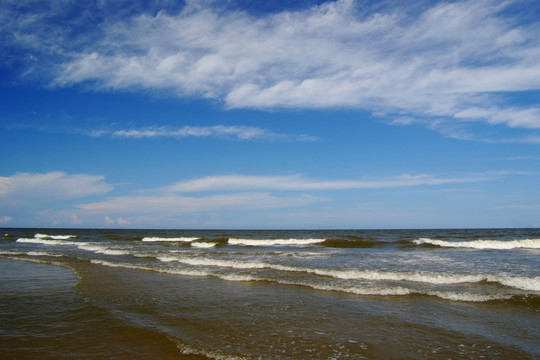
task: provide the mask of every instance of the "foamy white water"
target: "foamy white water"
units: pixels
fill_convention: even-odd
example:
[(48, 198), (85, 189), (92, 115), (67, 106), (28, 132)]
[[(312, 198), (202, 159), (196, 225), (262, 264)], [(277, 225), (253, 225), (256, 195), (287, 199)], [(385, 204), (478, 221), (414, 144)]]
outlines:
[(173, 237), (169, 238), (165, 237), (145, 237), (141, 239), (141, 241), (146, 242), (190, 242), (201, 239), (197, 237)]
[(197, 248), (212, 248), (214, 247), (219, 243), (215, 242), (192, 242), (191, 245), (192, 247)]
[(41, 239), (46, 238), (58, 240), (64, 240), (72, 238), (76, 238), (76, 235), (51, 235), (38, 233), (34, 235), (35, 238), (39, 238)]
[(310, 245), (324, 242), (327, 239), (251, 239), (233, 238), (229, 238), (228, 244), (233, 245), (256, 246), (297, 246)]
[(421, 238), (413, 241), (416, 245), (429, 244), (442, 247), (457, 248), (488, 249), (502, 250), (517, 249), (540, 249), (540, 239), (504, 240), (506, 241), (494, 240), (485, 240), (463, 241), (448, 241), (425, 238)]
[(81, 244), (81, 243), (73, 241), (58, 240), (54, 240), (46, 238), (20, 238), (15, 241), (21, 243), (25, 243), (42, 244), (45, 245), (74, 245)]

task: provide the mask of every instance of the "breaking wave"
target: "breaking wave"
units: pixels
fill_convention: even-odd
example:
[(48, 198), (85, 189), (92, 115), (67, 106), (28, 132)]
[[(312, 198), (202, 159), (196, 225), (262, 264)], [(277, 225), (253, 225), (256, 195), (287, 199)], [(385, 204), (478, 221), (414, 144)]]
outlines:
[(307, 287), (315, 290), (322, 291), (338, 292), (366, 296), (400, 296), (415, 295), (432, 296), (447, 300), (466, 302), (484, 302), (498, 300), (508, 300), (516, 296), (505, 294), (482, 294), (462, 292), (440, 291), (433, 291), (409, 288), (404, 286), (375, 287), (358, 285), (354, 286), (334, 284), (324, 284), (308, 281), (293, 281), (282, 279), (273, 279), (251, 275), (233, 274), (223, 274), (214, 272), (199, 270), (195, 270), (160, 268), (151, 267), (111, 262), (102, 260), (91, 260), (90, 262), (93, 264), (116, 268), (121, 268), (154, 272), (185, 276), (204, 277), (214, 277), (225, 281), (244, 282), (263, 282), (274, 283), (282, 285)]
[(396, 272), (373, 270), (340, 270), (316, 268), (295, 267), (263, 262), (249, 262), (229, 260), (220, 260), (208, 258), (198, 258), (167, 256), (162, 256), (157, 258), (163, 262), (179, 262), (187, 265), (196, 266), (205, 266), (251, 270), (269, 269), (278, 271), (299, 272), (329, 277), (342, 280), (394, 281), (405, 281), (413, 283), (422, 283), (436, 285), (446, 285), (487, 282), (497, 283), (500, 285), (526, 291), (540, 291), (540, 277), (535, 278), (506, 276), (487, 274), (488, 275), (476, 274), (471, 275), (465, 274), (421, 273), (409, 272)]
[(36, 238), (41, 239), (45, 239), (64, 240), (78, 237), (75, 235), (51, 235), (38, 233), (33, 236)]
[(212, 248), (219, 244), (216, 242), (192, 242), (191, 245), (192, 247), (197, 248)]
[(159, 237), (145, 237), (141, 239), (141, 241), (146, 242), (190, 242), (201, 239), (198, 237), (173, 237), (169, 238)]
[(421, 238), (413, 241), (413, 244), (420, 245), (428, 244), (442, 247), (457, 248), (486, 249), (504, 250), (515, 249), (540, 249), (540, 239), (528, 239), (504, 241), (500, 240), (485, 240), (463, 241), (449, 241), (426, 238)]
[(230, 245), (258, 246), (302, 246), (321, 243), (327, 240), (325, 239), (251, 239), (233, 238), (229, 238), (228, 243)]

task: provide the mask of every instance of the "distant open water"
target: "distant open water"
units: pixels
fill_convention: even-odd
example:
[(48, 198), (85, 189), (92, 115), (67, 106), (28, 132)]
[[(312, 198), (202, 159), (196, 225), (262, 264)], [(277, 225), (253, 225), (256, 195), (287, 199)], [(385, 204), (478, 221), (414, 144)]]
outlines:
[(540, 359), (540, 229), (275, 231), (186, 230), (0, 229), (0, 352), (3, 358), (76, 359), (106, 358), (111, 359), (391, 359)]

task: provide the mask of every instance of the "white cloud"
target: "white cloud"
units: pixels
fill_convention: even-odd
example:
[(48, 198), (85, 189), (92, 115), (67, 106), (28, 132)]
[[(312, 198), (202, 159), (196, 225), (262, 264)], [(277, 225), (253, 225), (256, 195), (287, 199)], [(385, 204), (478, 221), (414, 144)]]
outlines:
[(119, 197), (103, 201), (75, 205), (87, 214), (115, 213), (118, 214), (149, 214), (167, 216), (172, 214), (198, 212), (218, 209), (223, 210), (259, 210), (280, 208), (301, 206), (323, 201), (323, 198), (308, 195), (290, 196), (277, 196), (263, 192), (241, 192), (243, 193), (224, 194), (201, 197), (190, 197), (173, 195), (141, 196), (129, 196)]
[(497, 107), (485, 108), (472, 107), (463, 110), (455, 114), (456, 119), (471, 120), (469, 121), (486, 119), (489, 123), (494, 124), (506, 123), (509, 127), (534, 128), (540, 128), (540, 108), (531, 108), (527, 109), (511, 108), (502, 109)]
[(5, 215), (0, 217), (0, 224), (8, 223), (12, 221), (14, 217)]
[(110, 217), (108, 216), (107, 215), (104, 219), (106, 224), (108, 225), (112, 225), (116, 224), (120, 226), (125, 226), (129, 225), (129, 221), (121, 217), (119, 217), (116, 221)]
[[(327, 191), (337, 191), (349, 189), (383, 189), (411, 187), (420, 187), (488, 181), (504, 176), (504, 174), (472, 174), (459, 177), (440, 177), (428, 175), (404, 175), (392, 177), (349, 180), (311, 180), (298, 175), (286, 176), (259, 176), (239, 175), (213, 176), (175, 183), (169, 186), (141, 192), (135, 195), (118, 196), (94, 202), (80, 203), (74, 206), (79, 217), (88, 221), (103, 225), (103, 218), (106, 225), (130, 226), (135, 223), (149, 225), (157, 222), (171, 226), (187, 225), (200, 226), (206, 224), (205, 218), (213, 224), (224, 224), (228, 227), (240, 225), (249, 226), (249, 219), (265, 223), (271, 218), (286, 219), (290, 213), (308, 213), (312, 211), (322, 217), (326, 207), (318, 204), (331, 203), (333, 196)], [(325, 192), (320, 194), (314, 192)]]
[(251, 190), (278, 190), (301, 191), (324, 190), (367, 189), (374, 189), (415, 186), (428, 185), (439, 185), (443, 184), (486, 181), (492, 179), (493, 177), (481, 175), (477, 175), (462, 177), (436, 177), (428, 175), (406, 175), (384, 178), (376, 178), (352, 180), (314, 180), (306, 179), (298, 175), (282, 176), (263, 176), (233, 175), (213, 176), (178, 183), (158, 189), (161, 191), (172, 192), (224, 191)]
[[(79, 202), (69, 207), (38, 211), (39, 219), (47, 222), (58, 221), (58, 224), (72, 225), (99, 226), (149, 226), (158, 222), (170, 226), (181, 226), (178, 224), (205, 224), (205, 219), (211, 219), (212, 224), (221, 224), (229, 218), (229, 226), (236, 224), (246, 224), (247, 219), (264, 219), (264, 215), (283, 218), (286, 213), (296, 212), (325, 211), (326, 207), (314, 206), (325, 202), (331, 204), (333, 197), (329, 192), (351, 189), (382, 189), (431, 186), (488, 181), (509, 175), (506, 171), (498, 173), (472, 174), (456, 177), (444, 177), (428, 175), (405, 175), (381, 178), (374, 177), (351, 180), (334, 179), (330, 180), (312, 180), (299, 175), (283, 176), (261, 176), (239, 175), (213, 176), (180, 182), (164, 187), (126, 195), (120, 195), (89, 202)], [(236, 215), (243, 219), (235, 220)]]
[(171, 137), (176, 138), (199, 137), (213, 137), (236, 138), (242, 140), (255, 140), (259, 139), (274, 140), (316, 141), (316, 138), (308, 135), (298, 135), (278, 134), (258, 127), (242, 126), (234, 126), (217, 125), (213, 126), (184, 126), (179, 128), (163, 127), (148, 127), (140, 129), (120, 130), (101, 130), (92, 132), (91, 135), (96, 137), (107, 136), (115, 138), (132, 138), (136, 139), (145, 138), (152, 138)]
[(94, 195), (104, 194), (112, 190), (113, 186), (103, 181), (105, 177), (83, 174), (67, 174), (63, 172), (55, 171), (57, 172), (39, 173), (19, 173), (6, 177), (0, 177), (0, 199), (6, 202), (20, 204), (24, 204), (30, 202), (39, 202), (53, 200), (71, 199)]
[(244, 12), (212, 8), (213, 2), (186, 6), (183, 11), (173, 15), (161, 12), (155, 16), (144, 14), (108, 24), (104, 27), (101, 39), (88, 45), (60, 65), (62, 70), (54, 82), (61, 86), (90, 81), (98, 88), (113, 89), (169, 89), (183, 96), (200, 96), (221, 101), (232, 108), (302, 107), (306, 108), (345, 107), (365, 108), (377, 112), (447, 117), (460, 121), (473, 118), (491, 124), (504, 124), (514, 127), (539, 128), (539, 110), (535, 107), (506, 107), (490, 94), (540, 89), (540, 39), (534, 35), (537, 24), (516, 26), (514, 18), (504, 15), (504, 11), (512, 2), (497, 0), (479, 0), (440, 2), (419, 12), (404, 8), (381, 7), (375, 10), (351, 0), (339, 0), (298, 11), (287, 11), (256, 17)]
[[(181, 97), (212, 99), (228, 108), (361, 108), (379, 115), (403, 119), (424, 118), (419, 123), (437, 131), (442, 128), (431, 124), (441, 118), (458, 124), (471, 122), (538, 130), (540, 113), (538, 101), (511, 106), (513, 92), (540, 91), (540, 39), (537, 35), (540, 22), (531, 15), (536, 9), (536, 3), (513, 0), (474, 0), (423, 2), (363, 2), (352, 0), (338, 0), (300, 9), (255, 15), (234, 7), (234, 2), (219, 1), (189, 2), (182, 5), (159, 1), (143, 5), (137, 2), (90, 2), (73, 12), (74, 3), (67, 1), (20, 10), (16, 3), (8, 4), (0, 16), (0, 35), (5, 40), (7, 52), (2, 59), (12, 61), (21, 51), (11, 53), (9, 49), (23, 49), (31, 60), (21, 60), (27, 67), (26, 75), (49, 79), (54, 87), (81, 84), (100, 90), (168, 91)], [(124, 130), (116, 136), (147, 136), (158, 129)], [(88, 19), (103, 19), (91, 26)], [(241, 137), (240, 131), (227, 136)]]
[(71, 223), (75, 225), (78, 225), (82, 223), (82, 221), (81, 221), (76, 213), (73, 213), (71, 216)]

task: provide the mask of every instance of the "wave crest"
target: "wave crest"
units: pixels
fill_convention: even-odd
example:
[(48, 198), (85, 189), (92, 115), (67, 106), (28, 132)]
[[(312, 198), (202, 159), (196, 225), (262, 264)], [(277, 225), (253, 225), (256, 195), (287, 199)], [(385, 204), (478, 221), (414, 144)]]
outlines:
[(146, 242), (190, 242), (201, 239), (198, 237), (174, 237), (170, 238), (158, 237), (145, 237), (141, 239), (141, 241)]
[(463, 241), (449, 241), (426, 238), (421, 238), (413, 241), (413, 243), (417, 245), (423, 245), (425, 244), (438, 246), (442, 247), (457, 248), (486, 249), (502, 250), (517, 249), (540, 249), (540, 239), (527, 239), (503, 241), (499, 240), (485, 240)]
[(233, 238), (229, 238), (228, 243), (230, 245), (258, 246), (302, 246), (321, 243), (327, 240), (325, 239), (265, 239), (251, 239)]

